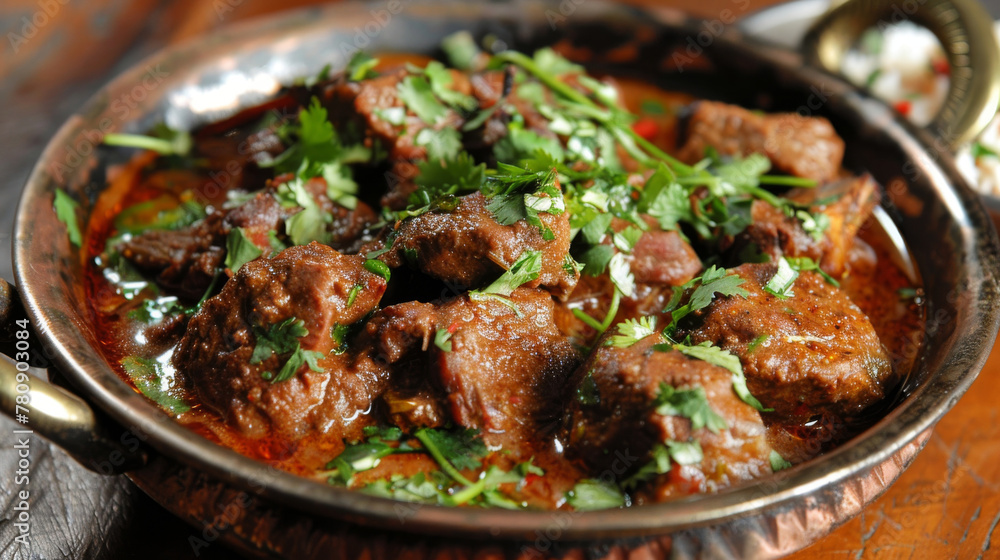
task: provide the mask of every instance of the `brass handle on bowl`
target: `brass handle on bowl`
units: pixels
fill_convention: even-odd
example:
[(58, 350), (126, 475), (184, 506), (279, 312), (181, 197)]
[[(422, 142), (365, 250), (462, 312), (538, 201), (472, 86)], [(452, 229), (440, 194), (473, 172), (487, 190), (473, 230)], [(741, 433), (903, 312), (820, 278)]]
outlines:
[(950, 66), (950, 88), (942, 108), (927, 128), (953, 150), (970, 141), (983, 130), (996, 113), (1000, 99), (1000, 58), (991, 17), (976, 0), (849, 0), (838, 3), (812, 26), (803, 40), (802, 46), (807, 62), (835, 73), (841, 68), (844, 57), (864, 31), (870, 27), (908, 20), (927, 28), (939, 39), (947, 55)]
[[(146, 461), (145, 453), (140, 449), (130, 448), (123, 443), (112, 438), (92, 409), (84, 400), (64, 389), (28, 372), (28, 360), (15, 360), (0, 354), (0, 410), (9, 417), (22, 422), (20, 429), (15, 432), (14, 437), (23, 439), (35, 434), (42, 436), (60, 447), (85, 467), (104, 474), (116, 474), (142, 466)], [(17, 333), (29, 330), (17, 324), (18, 319), (25, 320), (16, 291), (5, 281), (0, 278), (0, 340), (7, 343), (7, 351), (18, 358), (18, 341), (28, 339), (18, 337)]]

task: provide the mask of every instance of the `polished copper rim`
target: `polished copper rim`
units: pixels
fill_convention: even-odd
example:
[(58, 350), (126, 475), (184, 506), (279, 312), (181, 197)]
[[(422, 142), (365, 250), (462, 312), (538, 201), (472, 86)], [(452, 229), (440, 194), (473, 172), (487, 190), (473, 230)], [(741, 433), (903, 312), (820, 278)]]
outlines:
[[(228, 65), (256, 62), (255, 53), (292, 46), (297, 42), (370, 22), (371, 5), (345, 4), (237, 26), (200, 41), (162, 51), (111, 82), (57, 133), (32, 173), (18, 209), (14, 243), (16, 279), (33, 324), (50, 347), (61, 370), (85, 397), (127, 428), (137, 427), (149, 445), (164, 455), (291, 508), (324, 517), (388, 529), (478, 538), (532, 538), (536, 530), (552, 523), (553, 513), (459, 509), (425, 506), (401, 520), (397, 502), (331, 487), (275, 470), (201, 438), (170, 419), (119, 379), (95, 349), (95, 334), (88, 331), (89, 319), (62, 285), (72, 282), (72, 266), (79, 264), (51, 216), (51, 194), (58, 183), (82, 193), (85, 187), (59, 178), (58, 166), (119, 98), (144, 77), (151, 66), (167, 71), (169, 88), (150, 93), (145, 112), (127, 123), (129, 131), (145, 128), (177, 106), (177, 92)], [(787, 81), (774, 87), (810, 87), (818, 84), (838, 97), (838, 111), (878, 125), (880, 137), (895, 146), (921, 169), (951, 227), (945, 233), (961, 267), (954, 281), (962, 296), (947, 304), (953, 309), (955, 322), (934, 344), (937, 353), (922, 356), (920, 363), (927, 376), (903, 402), (872, 428), (827, 455), (767, 480), (716, 494), (639, 508), (581, 513), (560, 534), (560, 538), (576, 540), (658, 534), (733, 521), (742, 517), (803, 506), (808, 500), (885, 462), (936, 423), (970, 385), (984, 362), (997, 330), (997, 239), (977, 197), (963, 184), (948, 155), (929, 151), (930, 139), (848, 85), (819, 71), (800, 68), (801, 58), (786, 51), (737, 42), (745, 39), (729, 32), (712, 43), (710, 52), (738, 52), (761, 67), (778, 69)], [(396, 20), (430, 46), (450, 28), (444, 23), (512, 21), (533, 25), (546, 22), (545, 6), (534, 4), (449, 4), (446, 17), (439, 4), (414, 3)], [(667, 26), (631, 9), (594, 3), (582, 4), (572, 18)], [(270, 92), (255, 91), (245, 101), (258, 101)], [(79, 181), (84, 169), (70, 169), (69, 176)], [(282, 69), (295, 74), (309, 73), (292, 67)], [(183, 122), (184, 111), (172, 114)]]

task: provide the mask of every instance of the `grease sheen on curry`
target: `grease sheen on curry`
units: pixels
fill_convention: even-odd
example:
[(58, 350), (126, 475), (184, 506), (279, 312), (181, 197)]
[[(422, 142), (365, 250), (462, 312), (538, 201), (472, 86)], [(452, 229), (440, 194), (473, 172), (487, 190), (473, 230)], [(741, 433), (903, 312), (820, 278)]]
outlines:
[(397, 499), (464, 506), (589, 509), (636, 505), (739, 485), (819, 455), (877, 420), (911, 365), (922, 331), (920, 287), (901, 268), (902, 258), (872, 215), (880, 189), (871, 178), (842, 172), (843, 143), (826, 120), (795, 115), (766, 115), (609, 76), (592, 77), (551, 50), (488, 56), (460, 35), (445, 43), (452, 67), (418, 56), (355, 57), (345, 71), (309, 79), (284, 91), (273, 101), (193, 132), (190, 148), (178, 135), (109, 172), (110, 183), (87, 223), (88, 287), (105, 354), (124, 378), (194, 431), (247, 455), (305, 477)]

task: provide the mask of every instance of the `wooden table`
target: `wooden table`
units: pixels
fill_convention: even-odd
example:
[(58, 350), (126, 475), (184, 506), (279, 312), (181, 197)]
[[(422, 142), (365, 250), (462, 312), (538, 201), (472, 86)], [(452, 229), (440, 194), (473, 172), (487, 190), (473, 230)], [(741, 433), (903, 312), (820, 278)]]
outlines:
[[(235, 21), (317, 2), (309, 0), (175, 0), (89, 0), (85, 6), (65, 0), (2, 0), (0, 26), (5, 38), (0, 68), (0, 276), (12, 279), (8, 244), (14, 204), (32, 163), (55, 128), (111, 75), (165, 45), (203, 34)], [(808, 559), (1000, 557), (1000, 418), (1000, 349), (996, 349), (971, 390), (936, 428), (925, 450), (889, 491), (856, 518), (793, 558)], [(0, 558), (143, 558), (149, 560), (194, 557), (187, 540), (198, 532), (170, 516), (123, 478), (109, 478), (89, 472), (49, 445), (37, 441), (32, 454), (34, 539), (30, 550), (12, 545), (14, 530), (9, 521), (0, 521)], [(773, 4), (775, 0), (682, 0), (673, 4), (710, 19), (729, 13), (740, 16)], [(11, 422), (0, 418), (0, 510), (11, 512), (15, 455), (11, 450)], [(202, 551), (199, 558), (227, 559), (235, 556), (218, 545)], [(1000, 0), (990, 6), (997, 16)]]

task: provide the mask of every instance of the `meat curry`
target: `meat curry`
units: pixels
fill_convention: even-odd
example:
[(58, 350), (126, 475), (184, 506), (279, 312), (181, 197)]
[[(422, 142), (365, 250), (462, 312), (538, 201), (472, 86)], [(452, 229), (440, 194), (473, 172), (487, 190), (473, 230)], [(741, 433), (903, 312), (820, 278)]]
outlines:
[(107, 358), (128, 382), (190, 429), (257, 460), (317, 481), (396, 499), (456, 506), (596, 509), (659, 502), (747, 483), (817, 456), (876, 421), (895, 397), (921, 335), (920, 289), (901, 264), (901, 255), (872, 215), (880, 189), (871, 177), (842, 170), (843, 142), (825, 118), (765, 113), (668, 92), (634, 80), (591, 75), (553, 50), (487, 55), (461, 34), (444, 43), (451, 65), (416, 56), (358, 54), (341, 73), (319, 75), (287, 88), (271, 101), (187, 134), (163, 129), (151, 136), (109, 135), (106, 144), (147, 148), (114, 170), (85, 230), (90, 301)]

